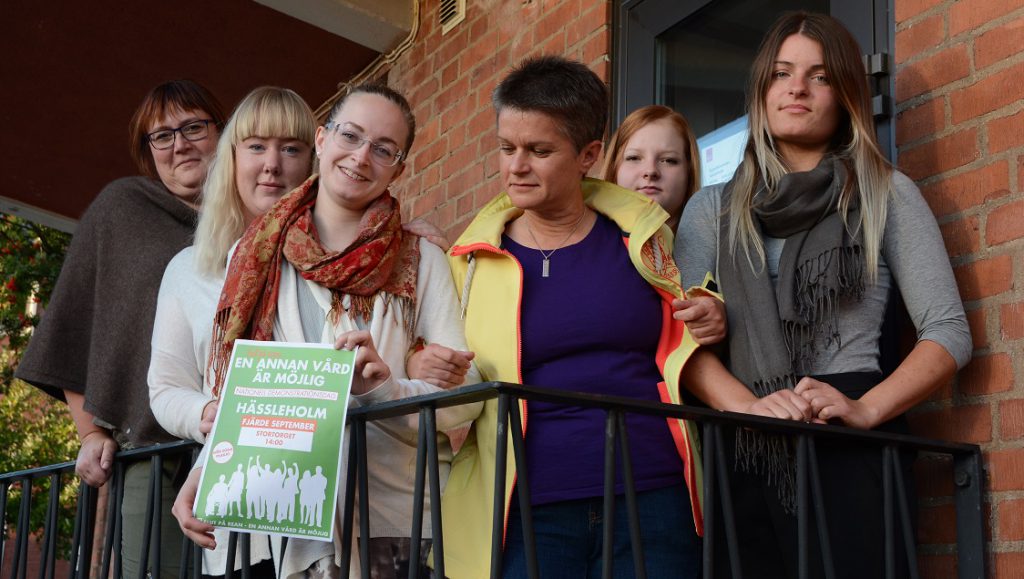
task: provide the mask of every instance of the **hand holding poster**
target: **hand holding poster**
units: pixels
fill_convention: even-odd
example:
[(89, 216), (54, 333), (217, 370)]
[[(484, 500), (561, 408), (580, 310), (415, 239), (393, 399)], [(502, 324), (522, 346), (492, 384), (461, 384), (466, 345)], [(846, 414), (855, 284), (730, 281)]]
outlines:
[(215, 424), (206, 445), (210, 450), (205, 460), (195, 507), (196, 517), (213, 525), (239, 531), (257, 532), (328, 541), (333, 539), (333, 508), (337, 499), (343, 433), (353, 373), (355, 351), (336, 350), (329, 345), (236, 340)]

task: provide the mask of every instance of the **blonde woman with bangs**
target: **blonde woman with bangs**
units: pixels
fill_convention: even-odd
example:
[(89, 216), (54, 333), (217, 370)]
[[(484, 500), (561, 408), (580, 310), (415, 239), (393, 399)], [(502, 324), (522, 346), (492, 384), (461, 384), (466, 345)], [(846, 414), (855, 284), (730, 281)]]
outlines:
[[(254, 90), (241, 103), (226, 128), (217, 148), (217, 161), (211, 168), (206, 184), (194, 246), (198, 268), (203, 274), (223, 276), (229, 250), (241, 236), (247, 225), (260, 216), (282, 196), (307, 178), (312, 172), (312, 146), (316, 123), (311, 111), (303, 99), (292, 90), (274, 87), (262, 87)], [(245, 172), (245, 164), (268, 158), (268, 141), (276, 141), (282, 166), (277, 177), (273, 165), (265, 165), (267, 174), (255, 176)]]
[[(904, 413), (950, 379), (970, 359), (971, 339), (957, 288), (935, 219), (914, 183), (886, 162), (875, 139), (868, 87), (857, 43), (842, 25), (829, 16), (800, 12), (784, 14), (766, 34), (752, 69), (748, 99), (751, 131), (743, 160), (731, 182), (700, 190), (685, 208), (675, 246), (685, 286), (699, 285), (709, 271), (715, 274), (727, 305), (729, 357), (726, 368), (710, 352), (699, 352), (684, 369), (683, 383), (712, 407), (788, 419), (839, 424), (855, 428), (907, 432)], [(736, 440), (737, 463), (751, 467), (733, 477), (744, 576), (767, 577), (796, 576), (796, 526), (793, 508), (792, 475), (785, 460), (762, 435), (740, 432)], [(880, 451), (820, 440), (817, 449), (835, 566), (839, 577), (884, 577), (883, 506)], [(879, 342), (885, 309), (898, 290), (917, 331), (917, 344), (889, 376), (881, 374)], [(812, 561), (812, 577), (822, 574), (821, 561)]]
[[(274, 87), (260, 87), (248, 94), (238, 105), (224, 129), (204, 187), (195, 244), (182, 250), (168, 264), (160, 288), (154, 325), (148, 381), (152, 412), (161, 426), (174, 436), (203, 443), (213, 424), (217, 406), (206, 373), (214, 317), (224, 278), (230, 249), (250, 223), (270, 209), (279, 198), (302, 183), (311, 173), (316, 122), (306, 102), (292, 90)], [(253, 568), (257, 576), (273, 576), (268, 542), (265, 536), (253, 536), (251, 563), (266, 562)], [(226, 573), (226, 539), (216, 551), (204, 550), (204, 574)], [(236, 571), (242, 564), (235, 560)]]

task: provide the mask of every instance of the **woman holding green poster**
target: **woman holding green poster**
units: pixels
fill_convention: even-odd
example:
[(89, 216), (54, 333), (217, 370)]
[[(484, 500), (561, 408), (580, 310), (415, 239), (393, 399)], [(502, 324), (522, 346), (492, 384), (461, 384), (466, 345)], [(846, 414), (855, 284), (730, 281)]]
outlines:
[[(443, 253), (424, 239), (401, 230), (399, 205), (387, 187), (401, 175), (414, 137), (415, 121), (406, 99), (385, 85), (358, 85), (334, 105), (324, 126), (317, 128), (315, 140), (319, 172), (285, 197), (248, 228), (232, 258), (215, 319), (209, 369), (215, 395), (222, 384), (234, 339), (332, 343), (339, 348), (360, 348), (355, 361), (356, 377), (352, 385), (353, 404), (364, 405), (437, 391), (439, 387), (406, 377), (405, 356), (419, 340), (466, 351), (455, 292)], [(417, 423), (404, 418), (381, 426), (371, 424), (366, 435), (370, 462), (370, 536), (368, 540), (374, 576), (395, 577), (406, 573), (409, 565), (424, 565), (424, 561), (409, 561)], [(341, 545), (291, 540), (278, 577), (312, 574), (334, 576)], [(203, 547), (213, 547), (212, 527), (191, 516), (199, 472), (194, 470), (175, 504), (174, 512), (187, 535)], [(479, 405), (438, 411), (438, 429), (445, 431), (469, 422), (479, 413)], [(448, 437), (437, 435), (442, 477), (446, 478), (452, 456)], [(465, 383), (480, 380), (474, 368)], [(430, 537), (429, 523), (423, 530), (423, 537)]]
[[(267, 211), (286, 192), (301, 184), (311, 173), (316, 123), (308, 104), (294, 91), (276, 87), (261, 87), (252, 91), (239, 103), (222, 132), (204, 189), (195, 244), (179, 252), (167, 265), (158, 295), (148, 377), (150, 403), (155, 418), (165, 430), (176, 437), (204, 442), (217, 410), (210, 382), (203, 379), (212, 333), (212, 320), (223, 283), (229, 250), (248, 224)], [(254, 569), (258, 576), (272, 575), (271, 552), (266, 535), (251, 540), (251, 564), (266, 562)], [(203, 572), (211, 576), (226, 573), (227, 532), (218, 532), (223, 547), (204, 553)], [(241, 510), (240, 488), (242, 473), (231, 478), (226, 506), (233, 500)], [(235, 570), (240, 569), (241, 559), (235, 559)]]

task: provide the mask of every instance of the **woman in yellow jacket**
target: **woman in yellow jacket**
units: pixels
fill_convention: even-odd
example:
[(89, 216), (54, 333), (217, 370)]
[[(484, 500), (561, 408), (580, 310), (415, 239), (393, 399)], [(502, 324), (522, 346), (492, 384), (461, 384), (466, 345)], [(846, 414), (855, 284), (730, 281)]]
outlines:
[[(680, 403), (678, 375), (697, 345), (682, 322), (673, 318), (673, 303), (683, 298), (679, 274), (671, 255), (672, 234), (665, 224), (669, 214), (641, 194), (584, 177), (599, 157), (606, 120), (607, 96), (604, 85), (585, 65), (555, 57), (541, 57), (521, 63), (495, 90), (501, 172), (505, 192), (484, 207), (450, 251), (450, 264), (462, 302), (468, 343), (483, 378), (573, 391), (629, 396), (639, 399)], [(521, 403), (537, 551), (541, 577), (587, 577), (601, 574), (604, 412), (538, 402)], [(640, 513), (646, 569), (650, 577), (695, 577), (702, 529), (701, 473), (694, 428), (684, 421), (631, 415), (627, 420)], [(497, 401), (488, 401), (454, 461), (443, 501), (446, 574), (454, 579), (488, 576), (495, 470)], [(525, 552), (515, 492), (516, 471), (510, 450), (506, 483), (503, 576), (525, 577)], [(633, 573), (632, 555), (623, 513), (615, 533), (614, 571), (618, 578)]]

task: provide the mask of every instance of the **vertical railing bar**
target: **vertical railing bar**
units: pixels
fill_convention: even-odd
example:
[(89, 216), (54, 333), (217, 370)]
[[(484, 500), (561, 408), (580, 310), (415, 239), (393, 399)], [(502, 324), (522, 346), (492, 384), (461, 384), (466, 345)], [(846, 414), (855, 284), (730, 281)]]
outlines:
[[(490, 575), (491, 579), (500, 579), (502, 575), (502, 553), (504, 538), (506, 478), (507, 466), (507, 453), (510, 395), (501, 392), (498, 396), (498, 406), (496, 432), (495, 474), (493, 504), (492, 521), (491, 568)], [(514, 403), (519, 404), (517, 399)]]
[[(189, 559), (191, 561), (192, 575), (192, 579), (202, 579), (203, 571), (202, 551), (200, 547), (189, 540), (184, 539), (182, 543), (182, 559), (183, 557), (182, 569), (179, 573), (180, 579), (186, 579), (188, 575), (189, 563)], [(198, 448), (191, 450), (189, 463), (191, 469), (195, 469), (200, 452)]]
[(51, 476), (43, 529), (43, 540), (39, 554), (40, 558), (38, 572), (39, 579), (46, 579), (46, 573), (49, 567), (48, 557), (53, 541), (53, 535), (54, 531), (51, 525), (51, 519), (55, 513), (54, 508), (54, 489)]
[[(24, 508), (24, 497), (20, 503), (17, 515), (15, 519), (15, 537), (9, 579), (16, 579), (19, 563), (21, 549), (22, 533), (19, 532), (22, 525), (22, 511)], [(12, 481), (12, 487), (14, 482), (20, 482), (19, 487), (22, 498), (25, 493), (24, 488), (24, 481)], [(6, 543), (6, 537), (4, 542)], [(7, 531), (6, 527), (4, 530)]]
[(954, 496), (956, 512), (957, 540), (957, 566), (959, 579), (984, 579), (985, 575), (984, 514), (982, 510), (982, 496), (984, 480), (980, 451), (968, 452), (953, 455), (954, 467)]
[[(426, 407), (425, 417), (427, 425), (426, 431), (430, 490), (432, 539), (435, 555), (434, 564), (437, 577), (445, 577), (443, 551), (443, 533), (441, 513), (441, 488), (438, 457), (436, 419), (434, 406)], [(419, 568), (419, 558), (410, 561), (410, 565)]]
[(732, 579), (742, 579), (743, 575), (739, 549), (734, 510), (728, 471), (729, 466), (725, 458), (725, 454), (722, 429), (720, 425), (714, 425), (715, 445), (715, 460), (721, 498), (721, 502), (726, 541), (729, 557), (731, 575)]
[(195, 579), (201, 579), (202, 575), (202, 566), (203, 562), (202, 555), (202, 548), (198, 545), (194, 543), (191, 543), (192, 561)]
[(895, 533), (893, 489), (892, 454), (893, 450), (892, 445), (885, 445), (882, 450), (883, 508), (885, 575), (887, 579), (896, 579), (895, 546), (896, 542)]
[(420, 553), (420, 543), (422, 536), (423, 512), (425, 504), (425, 474), (427, 449), (426, 444), (426, 423), (425, 416), (427, 407), (420, 407), (418, 425), (416, 455), (416, 466), (414, 482), (413, 509), (413, 516), (411, 532), (408, 579), (416, 579), (419, 574), (419, 566), (412, 563), (419, 561)]
[(602, 579), (613, 579), (614, 575), (613, 560), (614, 551), (615, 497), (615, 464), (616, 452), (615, 448), (618, 410), (610, 409), (606, 413), (604, 444), (604, 492), (602, 524), (603, 528), (602, 559)]
[(144, 520), (142, 544), (140, 550), (138, 575), (137, 579), (147, 579), (147, 570), (149, 566), (149, 555), (151, 547), (152, 533), (152, 527), (156, 510), (154, 483), (161, 474), (156, 470), (157, 466), (155, 459), (150, 458), (150, 473), (146, 512)]
[(32, 481), (29, 477), (22, 479), (22, 498), (21, 509), (19, 513), (20, 522), (18, 530), (18, 568), (17, 579), (25, 579), (27, 572), (27, 552), (31, 510), (32, 496)]
[[(126, 465), (124, 460), (115, 460), (116, 493), (112, 501), (108, 503), (108, 507), (114, 510), (115, 519), (113, 541), (111, 551), (112, 555), (114, 579), (123, 579), (123, 555), (122, 551), (123, 519), (122, 514), (126, 473)], [(100, 579), (106, 579), (107, 575), (103, 574)]]
[(240, 548), (242, 560), (241, 563), (241, 575), (242, 579), (251, 579), (252, 574), (251, 569), (251, 535), (248, 533), (240, 533)]
[[(75, 579), (78, 575), (77, 571), (80, 545), (81, 547), (82, 528), (84, 524), (84, 504), (88, 497), (85, 490), (89, 486), (79, 483), (79, 490), (76, 502), (76, 511), (73, 528), (72, 543), (69, 564), (69, 574), (68, 579)], [(2, 566), (2, 543), (0, 543), (0, 566)], [(0, 500), (0, 513), (3, 513), (3, 504)], [(4, 528), (3, 521), (0, 521), (0, 528)]]
[(125, 485), (128, 481), (128, 465), (123, 461), (117, 461), (118, 469), (118, 490), (117, 501), (109, 504), (115, 509), (114, 530), (114, 543), (112, 551), (112, 558), (114, 566), (114, 579), (124, 579), (124, 536), (125, 526), (124, 513)]
[(4, 532), (2, 538), (5, 540), (0, 540), (0, 568), (2, 568), (7, 556), (6, 543), (6, 533), (7, 527), (6, 510), (10, 483), (5, 481), (0, 484), (0, 527)]
[(531, 495), (528, 477), (525, 442), (519, 405), (516, 403), (509, 406), (510, 414), (511, 436), (517, 472), (516, 494), (518, 498), (527, 566), (527, 578), (532, 579), (539, 579), (539, 565), (536, 554), (536, 538), (533, 525)]
[[(116, 577), (120, 579), (119, 571), (120, 567), (120, 525), (121, 521), (119, 516), (120, 492), (123, 482), (123, 461), (115, 459), (113, 474), (107, 485), (107, 507), (105, 516), (106, 520), (101, 558), (99, 577), (104, 579), (110, 576), (111, 566), (116, 563), (117, 568), (114, 572)], [(118, 546), (116, 550), (118, 559), (115, 563), (115, 538)], [(86, 559), (83, 553), (83, 560), (91, 561), (91, 556)], [(87, 543), (83, 537), (83, 546)]]
[[(87, 499), (84, 505), (83, 517), (85, 522), (82, 531), (79, 553), (79, 572), (78, 576), (82, 579), (87, 579), (91, 576), (94, 545), (96, 530), (96, 519), (100, 517), (99, 506), (99, 498), (100, 490), (85, 485), (79, 480), (79, 488), (87, 487)], [(108, 498), (107, 503), (109, 509), (110, 484), (108, 480), (107, 491)], [(110, 527), (105, 527), (103, 531), (108, 532)]]
[(227, 550), (225, 561), (225, 579), (234, 579), (235, 575), (235, 565), (238, 539), (240, 534), (232, 530), (229, 534)]
[(625, 495), (627, 506), (627, 513), (634, 564), (634, 571), (637, 579), (646, 579), (646, 572), (637, 498), (631, 460), (625, 414), (617, 412), (617, 424), (621, 446), (623, 479), (625, 484)]
[[(350, 425), (348, 449), (349, 457), (347, 469), (342, 526), (341, 562), (340, 560), (341, 577), (348, 578), (350, 569), (352, 545), (354, 527), (356, 479), (358, 467), (358, 452), (356, 448), (358, 442), (355, 438), (355, 430)], [(279, 559), (283, 564), (283, 555)]]
[(45, 551), (46, 555), (46, 572), (43, 579), (55, 579), (56, 546), (59, 533), (58, 530), (60, 493), (62, 487), (60, 474), (55, 472), (50, 477), (50, 505), (51, 509), (50, 513), (48, 526), (52, 528), (52, 540)]
[[(79, 488), (87, 487), (87, 499), (84, 505), (83, 515), (85, 523), (82, 529), (79, 560), (79, 567), (80, 571), (78, 576), (82, 579), (87, 579), (91, 576), (94, 545), (96, 530), (96, 519), (100, 517), (99, 506), (99, 498), (100, 490), (85, 485), (79, 480)], [(107, 492), (107, 505), (109, 509), (110, 483), (108, 479)], [(110, 527), (105, 527), (104, 531), (109, 532)]]
[(818, 534), (823, 566), (826, 579), (836, 579), (828, 521), (820, 475), (817, 451), (814, 437), (808, 437), (807, 441), (808, 447), (808, 454), (809, 474)]
[(153, 473), (152, 485), (154, 500), (154, 517), (151, 523), (153, 528), (149, 546), (151, 555), (153, 572), (152, 577), (162, 578), (162, 526), (161, 522), (164, 515), (162, 508), (163, 456), (157, 453), (153, 458)]
[(907, 499), (907, 493), (902, 470), (902, 464), (898, 448), (893, 448), (891, 454), (896, 485), (895, 491), (897, 503), (899, 507), (902, 532), (904, 545), (906, 552), (908, 570), (911, 579), (919, 579), (920, 575), (917, 563), (917, 556), (909, 505)]
[[(186, 538), (182, 540), (180, 552), (181, 552), (179, 559), (179, 568), (178, 579), (188, 579), (189, 569), (189, 563), (190, 559), (189, 554), (189, 546), (191, 541)], [(196, 579), (200, 579), (198, 575)]]
[(800, 434), (797, 440), (796, 492), (797, 508), (797, 532), (798, 554), (798, 579), (808, 579), (810, 575), (809, 562), (809, 523), (807, 481), (808, 476), (807, 455), (807, 435)]
[(716, 526), (715, 521), (716, 494), (715, 459), (716, 448), (715, 439), (715, 430), (719, 427), (709, 422), (703, 425), (703, 437), (702, 441), (703, 451), (704, 495), (703, 499), (704, 511), (704, 532), (702, 552), (703, 579), (714, 579), (714, 555)]
[(370, 579), (370, 569), (369, 546), (370, 538), (369, 506), (370, 500), (368, 486), (368, 456), (367, 425), (365, 420), (358, 420), (355, 425), (358, 443), (357, 451), (358, 465), (357, 474), (358, 478), (360, 525), (359, 543), (361, 562), (361, 579)]

